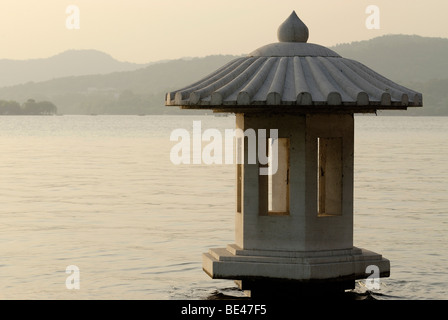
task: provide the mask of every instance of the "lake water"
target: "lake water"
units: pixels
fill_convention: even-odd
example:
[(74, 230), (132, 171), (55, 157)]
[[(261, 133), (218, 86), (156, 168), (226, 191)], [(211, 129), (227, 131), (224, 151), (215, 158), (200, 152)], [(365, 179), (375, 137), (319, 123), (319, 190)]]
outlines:
[[(231, 280), (212, 280), (202, 270), (201, 254), (212, 247), (222, 247), (234, 242), (234, 165), (172, 165), (169, 155), (174, 142), (168, 139), (172, 130), (178, 128), (192, 129), (192, 120), (201, 120), (203, 128), (234, 129), (234, 117), (192, 116), (60, 116), (49, 117), (3, 116), (0, 122), (0, 299), (206, 299), (222, 294), (243, 297)], [(354, 244), (382, 254), (391, 261), (391, 277), (381, 279), (381, 288), (370, 293), (377, 299), (447, 299), (448, 281), (448, 118), (363, 116), (355, 118), (355, 217)], [(66, 289), (66, 268), (70, 265), (78, 266), (80, 274), (80, 290)], [(366, 292), (365, 283), (357, 282), (356, 292)]]

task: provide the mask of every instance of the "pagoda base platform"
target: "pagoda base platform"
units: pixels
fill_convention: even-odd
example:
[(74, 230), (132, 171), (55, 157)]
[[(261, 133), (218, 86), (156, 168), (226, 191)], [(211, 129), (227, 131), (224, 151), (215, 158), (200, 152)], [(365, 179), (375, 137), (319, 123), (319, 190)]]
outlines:
[(390, 277), (390, 262), (381, 255), (365, 249), (355, 247), (351, 249), (301, 252), (257, 250), (246, 250), (239, 248), (235, 243), (223, 248), (214, 248), (203, 254), (203, 269), (212, 279), (228, 279), (235, 280), (240, 289), (252, 298), (262, 297), (281, 298), (285, 296), (319, 294), (344, 292), (349, 289), (354, 289), (356, 280), (368, 278), (371, 274), (366, 272), (366, 268), (371, 265), (377, 266), (379, 270), (379, 277)]

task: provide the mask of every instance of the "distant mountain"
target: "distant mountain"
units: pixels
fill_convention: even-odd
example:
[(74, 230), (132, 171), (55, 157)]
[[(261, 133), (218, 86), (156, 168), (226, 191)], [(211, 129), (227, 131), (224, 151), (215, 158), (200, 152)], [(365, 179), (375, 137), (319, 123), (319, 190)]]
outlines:
[(117, 61), (108, 54), (94, 50), (69, 50), (48, 58), (27, 60), (20, 60), (0, 59), (0, 87), (21, 84), (29, 82), (39, 82), (62, 77), (95, 74), (105, 74), (120, 71), (132, 71), (146, 66), (146, 64), (140, 64)]
[(113, 113), (154, 113), (158, 114), (178, 112), (173, 108), (160, 108), (164, 102), (164, 96), (166, 92), (180, 88), (198, 80), (236, 57), (231, 55), (216, 55), (203, 58), (195, 58), (181, 59), (158, 63), (133, 71), (116, 72), (103, 75), (95, 75), (75, 76), (62, 78), (36, 83), (29, 83), (8, 87), (0, 88), (0, 100), (15, 100), (22, 103), (31, 97), (37, 100), (51, 101), (57, 105), (59, 112), (68, 114)]
[[(125, 71), (101, 74), (65, 77), (36, 83), (27, 83), (10, 87), (0, 88), (0, 100), (15, 100), (21, 103), (31, 98), (40, 101), (52, 101), (58, 108), (59, 112), (66, 114), (175, 114), (183, 112), (176, 108), (164, 107), (164, 94), (197, 81), (237, 57), (230, 55), (216, 55), (202, 58), (194, 58), (171, 60), (153, 64), (131, 71)], [(370, 40), (338, 45), (331, 48), (342, 56), (359, 61), (392, 80), (423, 93), (424, 108), (411, 108), (406, 112), (396, 112), (402, 115), (448, 115), (448, 39), (398, 35), (389, 35)], [(383, 114), (395, 114), (388, 111)]]
[(331, 48), (343, 57), (356, 60), (366, 65), (388, 78), (423, 94), (423, 108), (409, 108), (406, 112), (396, 111), (384, 111), (379, 114), (402, 115), (426, 115), (437, 116), (441, 115), (448, 116), (448, 38), (423, 37), (415, 35), (386, 35), (366, 41), (354, 42), (347, 44), (341, 44)]
[(414, 35), (386, 35), (369, 40), (338, 45), (331, 48), (343, 57), (356, 60), (368, 66), (379, 73), (399, 83), (420, 81), (423, 82), (435, 79), (444, 79), (448, 78), (448, 39), (442, 38), (423, 37)]

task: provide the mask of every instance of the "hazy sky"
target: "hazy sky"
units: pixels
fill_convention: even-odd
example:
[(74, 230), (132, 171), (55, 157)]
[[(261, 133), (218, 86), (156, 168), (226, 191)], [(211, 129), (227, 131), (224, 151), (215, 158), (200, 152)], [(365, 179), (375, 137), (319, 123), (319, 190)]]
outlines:
[[(244, 0), (59, 0), (0, 0), (0, 36), (1, 42), (0, 59), (23, 59), (48, 57), (69, 49), (95, 49), (108, 53), (118, 60), (142, 63), (166, 59), (174, 59), (189, 56), (204, 56), (212, 54), (246, 54), (263, 45), (277, 41), (276, 33), (279, 26), (294, 9), (310, 30), (309, 42), (330, 46), (341, 43), (370, 39), (385, 34), (415, 34), (425, 36), (448, 38), (448, 0)], [(365, 9), (370, 5), (376, 5), (380, 10), (380, 29), (367, 29), (365, 23), (368, 16)], [(80, 28), (71, 30), (66, 27), (67, 14), (66, 10), (71, 4), (79, 8)]]

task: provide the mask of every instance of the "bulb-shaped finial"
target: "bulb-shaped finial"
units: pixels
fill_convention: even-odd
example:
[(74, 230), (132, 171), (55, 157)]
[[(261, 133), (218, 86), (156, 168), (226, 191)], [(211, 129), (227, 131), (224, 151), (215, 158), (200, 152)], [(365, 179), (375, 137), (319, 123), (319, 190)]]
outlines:
[(280, 25), (277, 32), (278, 40), (281, 42), (307, 42), (309, 36), (309, 32), (307, 27), (300, 19), (294, 10), (291, 15)]

